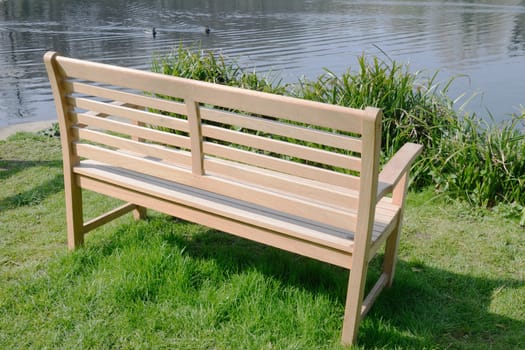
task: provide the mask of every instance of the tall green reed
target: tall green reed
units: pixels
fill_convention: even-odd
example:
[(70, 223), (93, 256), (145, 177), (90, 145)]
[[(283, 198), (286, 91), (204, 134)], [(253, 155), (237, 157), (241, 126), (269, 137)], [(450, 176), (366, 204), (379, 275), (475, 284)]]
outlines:
[(385, 159), (390, 158), (405, 142), (416, 142), (425, 145), (425, 151), (414, 167), (414, 180), (416, 187), (435, 186), (437, 190), (466, 199), (478, 205), (492, 206), (499, 202), (510, 202), (525, 203), (525, 134), (519, 130), (520, 124), (525, 120), (525, 116), (515, 116), (509, 121), (497, 123), (492, 119), (490, 123), (481, 120), (474, 114), (459, 114), (454, 108), (454, 102), (445, 94), (454, 80), (450, 79), (440, 90), (437, 81), (437, 72), (425, 79), (421, 72), (410, 73), (408, 66), (392, 61), (387, 62), (374, 57), (359, 56), (357, 70), (348, 70), (339, 75), (327, 71), (314, 80), (300, 80), (294, 95), (303, 98), (357, 108), (372, 106), (383, 109), (382, 151)]
[(422, 72), (411, 72), (408, 66), (391, 60), (385, 61), (375, 57), (359, 56), (356, 70), (349, 69), (339, 75), (327, 70), (315, 79), (300, 79), (297, 84), (283, 84), (278, 80), (245, 71), (237, 64), (211, 52), (187, 49), (181, 46), (171, 54), (153, 59), (152, 70), (160, 73), (273, 93), (289, 95), (306, 99), (357, 108), (369, 106), (381, 108), (383, 113), (382, 154), (384, 160), (389, 159), (405, 142), (416, 142), (425, 145), (424, 152), (413, 168), (413, 187), (420, 188), (431, 186), (452, 196), (466, 199), (476, 205), (491, 206), (503, 202), (525, 206), (525, 132), (520, 129), (525, 121), (525, 113), (503, 123), (485, 122), (473, 114), (465, 113), (461, 115), (454, 109), (454, 103), (446, 94), (454, 79), (450, 79), (441, 89), (437, 80), (438, 72), (426, 78)]
[(269, 75), (264, 76), (258, 74), (254, 71), (247, 71), (241, 68), (236, 62), (228, 60), (222, 55), (217, 55), (210, 51), (187, 48), (181, 46), (164, 56), (157, 56), (153, 58), (152, 65), (152, 71), (163, 74), (197, 80), (260, 91), (281, 94), (285, 94), (286, 90), (286, 86), (279, 80), (274, 79)]
[(500, 202), (525, 204), (525, 133), (519, 130), (525, 120), (525, 115), (513, 117), (509, 120), (499, 123), (493, 121), (489, 123), (473, 116), (469, 116), (457, 121), (450, 134), (439, 142), (438, 146), (432, 150), (434, 157), (430, 173), (438, 190), (450, 193), (456, 196), (466, 198), (475, 204), (491, 207)]

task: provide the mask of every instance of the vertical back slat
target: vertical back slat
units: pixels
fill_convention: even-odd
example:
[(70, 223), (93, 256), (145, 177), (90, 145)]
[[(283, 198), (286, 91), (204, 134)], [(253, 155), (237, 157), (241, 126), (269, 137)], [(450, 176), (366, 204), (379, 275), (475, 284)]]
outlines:
[(202, 134), (201, 121), (199, 107), (199, 103), (194, 101), (193, 99), (186, 99), (187, 113), (190, 129), (191, 150), (192, 156), (192, 171), (194, 175), (204, 175), (203, 158), (203, 151), (202, 140), (203, 142)]

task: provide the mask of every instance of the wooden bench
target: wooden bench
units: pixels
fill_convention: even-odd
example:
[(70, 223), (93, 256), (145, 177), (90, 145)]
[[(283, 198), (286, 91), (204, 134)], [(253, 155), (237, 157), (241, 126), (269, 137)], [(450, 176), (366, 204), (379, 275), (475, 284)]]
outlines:
[[(383, 288), (392, 284), (409, 171), (422, 146), (407, 143), (379, 172), (381, 129), (381, 111), (373, 108), (359, 110), (158, 74), (63, 57), (49, 51), (44, 58), (55, 100), (62, 140), (67, 219), (68, 247), (72, 249), (83, 244), (86, 232), (132, 210), (137, 218), (143, 218), (148, 208), (258, 242), (349, 269), (350, 273), (341, 341), (348, 345), (355, 341), (360, 321)], [(129, 203), (88, 222), (83, 222), (82, 189), (92, 190)], [(383, 273), (365, 298), (365, 283), (368, 263), (385, 243)]]

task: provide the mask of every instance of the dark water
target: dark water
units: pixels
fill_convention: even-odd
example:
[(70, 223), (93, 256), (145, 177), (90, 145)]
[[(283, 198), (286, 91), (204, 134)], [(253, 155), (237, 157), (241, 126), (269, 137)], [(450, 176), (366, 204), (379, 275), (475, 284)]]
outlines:
[[(444, 85), (450, 76), (461, 75), (449, 93), (454, 99), (466, 91), (466, 96), (457, 102), (458, 108), (474, 93), (467, 109), (486, 116), (488, 109), (496, 119), (503, 119), (511, 113), (521, 113), (520, 105), (525, 105), (525, 0), (477, 1), (424, 1), (264, 0), (224, 0), (220, 1), (148, 0), (0, 0), (0, 127), (17, 123), (56, 118), (42, 61), (43, 52), (51, 49), (70, 56), (149, 70), (152, 54), (169, 52), (180, 44), (196, 45), (225, 54), (247, 67), (252, 67), (261, 72), (273, 71), (287, 81), (296, 81), (299, 76), (316, 77), (325, 67), (337, 73), (357, 65), (356, 57), (364, 53), (392, 59), (409, 64), (413, 71), (424, 69), (430, 76), (435, 70), (440, 69), (439, 81)], [(156, 26), (158, 34), (154, 38), (149, 31)], [(211, 33), (206, 35), (204, 27), (210, 25)]]

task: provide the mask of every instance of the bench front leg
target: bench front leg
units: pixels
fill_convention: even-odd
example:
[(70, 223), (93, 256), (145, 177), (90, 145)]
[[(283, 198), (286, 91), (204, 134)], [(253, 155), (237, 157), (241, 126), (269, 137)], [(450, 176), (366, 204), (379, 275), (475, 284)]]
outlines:
[(342, 341), (343, 345), (351, 345), (356, 342), (358, 331), (362, 316), (362, 309), (367, 272), (368, 267), (365, 251), (361, 251), (356, 253), (356, 257), (354, 255), (352, 267), (350, 273), (347, 291), (342, 334)]

